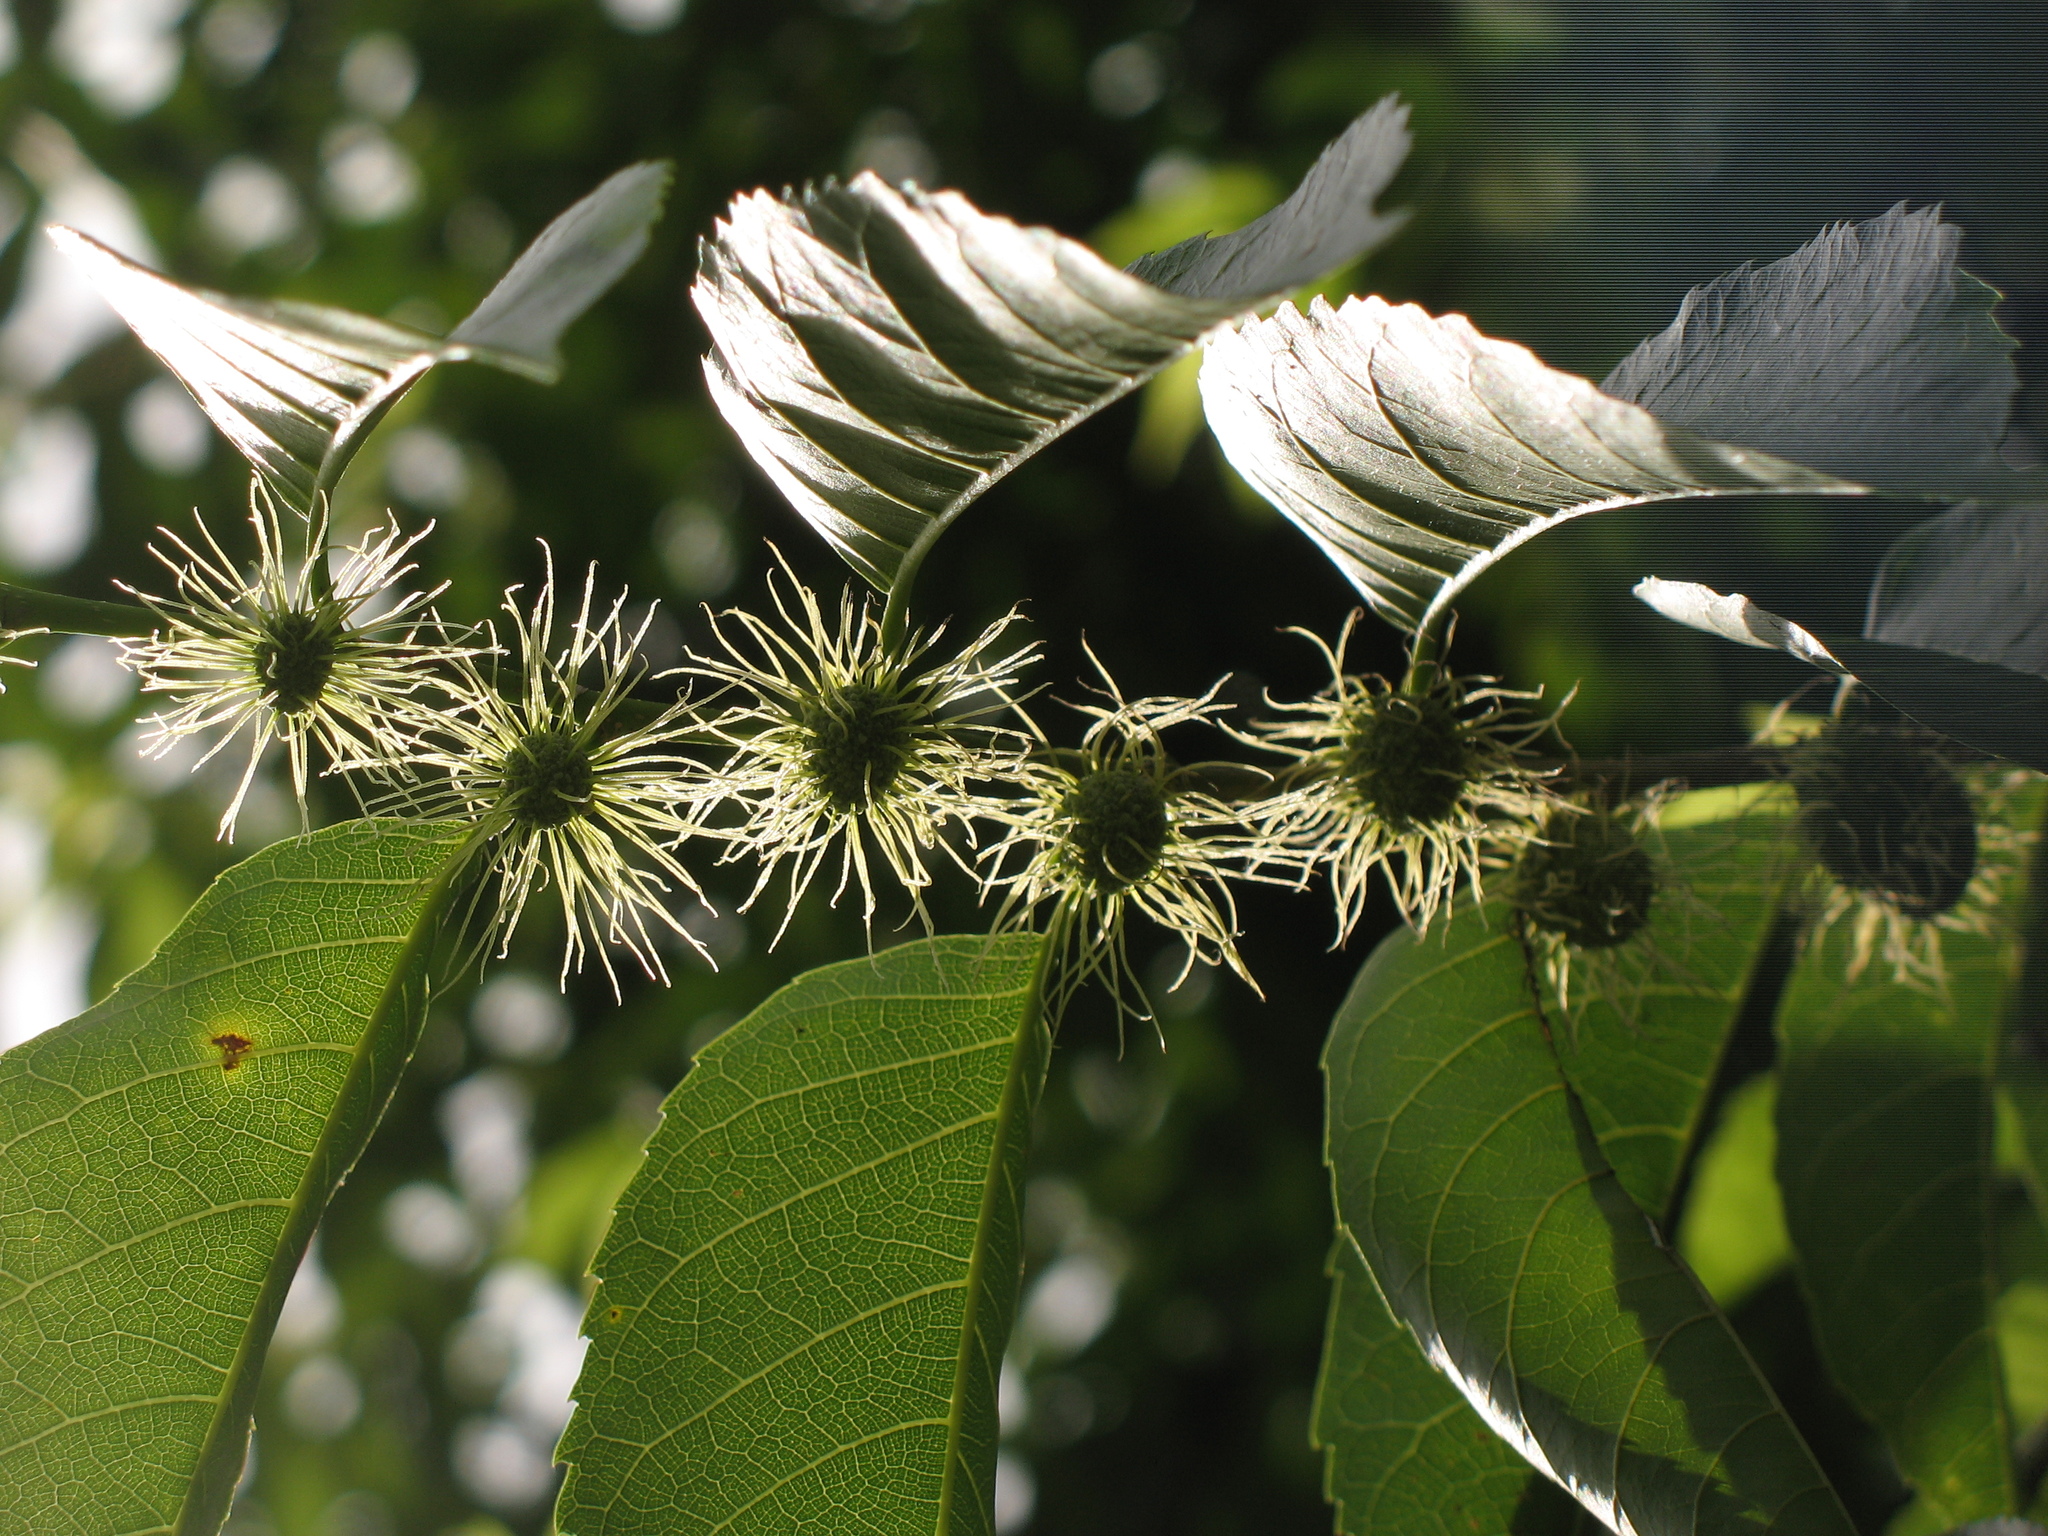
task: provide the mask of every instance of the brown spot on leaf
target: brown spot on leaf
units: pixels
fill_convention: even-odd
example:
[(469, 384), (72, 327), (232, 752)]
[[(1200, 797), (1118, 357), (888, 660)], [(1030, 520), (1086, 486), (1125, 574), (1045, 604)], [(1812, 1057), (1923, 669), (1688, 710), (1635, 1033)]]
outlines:
[(233, 1072), (253, 1047), (253, 1041), (244, 1035), (229, 1031), (212, 1036), (208, 1042), (219, 1050), (222, 1070), (226, 1072)]
[(607, 1323), (615, 1324), (622, 1320), (625, 1310), (619, 1306), (611, 1306), (605, 1314)]

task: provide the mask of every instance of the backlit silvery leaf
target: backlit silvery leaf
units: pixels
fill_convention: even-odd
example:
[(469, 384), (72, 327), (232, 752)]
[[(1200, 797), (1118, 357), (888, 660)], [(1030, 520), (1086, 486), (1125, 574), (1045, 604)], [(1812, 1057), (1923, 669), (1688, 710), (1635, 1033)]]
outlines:
[(890, 587), (969, 502), (1048, 442), (1145, 381), (1223, 322), (1360, 253), (1395, 227), (1371, 208), (1406, 151), (1405, 111), (1389, 99), (1328, 149), (1288, 204), (1233, 237), (1181, 246), (1120, 273), (1077, 241), (981, 212), (958, 193), (891, 187), (871, 173), (777, 197), (762, 191), (739, 196), (703, 247), (693, 298), (714, 342), (705, 366), (714, 399), (751, 454), (806, 519), (877, 586)]
[(1239, 473), (1320, 543), (1374, 605), (1405, 628), (1430, 623), (1478, 573), (1537, 533), (1584, 513), (1699, 497), (1770, 493), (2039, 495), (2042, 480), (2010, 470), (1997, 459), (2015, 384), (2010, 342), (1990, 319), (1995, 293), (1954, 266), (1959, 233), (1931, 212), (1900, 208), (1863, 225), (1834, 227), (1790, 257), (1759, 270), (1744, 268), (1690, 294), (1673, 326), (1640, 346), (1601, 386), (1549, 368), (1524, 349), (1480, 335), (1466, 320), (1372, 299), (1274, 314), (1210, 345), (1201, 380), (1210, 423)]
[(149, 347), (186, 386), (238, 451), (295, 506), (308, 507), (316, 493), (331, 490), (354, 451), (391, 405), (434, 364), (475, 358), (547, 383), (559, 374), (558, 338), (642, 252), (669, 178), (666, 163), (647, 163), (621, 171), (550, 224), (474, 312), (445, 341), (404, 326), (321, 305), (236, 299), (175, 284), (73, 230), (54, 226), (48, 233)]
[(1290, 306), (1210, 342), (1200, 379), (1208, 421), (1236, 470), (1320, 545), (1376, 608), (1405, 627), (1421, 626), (1494, 559), (1568, 518), (1613, 507), (1730, 493), (1855, 491), (1847, 482), (1749, 450), (1709, 442), (1544, 364), (1525, 348), (1484, 336), (1459, 315), (1432, 317), (1419, 308), (1367, 297), (1333, 308), (1318, 298), (1305, 315)]
[(1219, 297), (1234, 299), (1283, 292), (1305, 284), (1383, 243), (1406, 222), (1406, 210), (1381, 215), (1373, 201), (1398, 171), (1410, 147), (1407, 106), (1391, 95), (1360, 117), (1325, 150), (1287, 201), (1237, 231), (1220, 236), (1200, 235), (1135, 261), (1128, 272), (1169, 291), (1196, 298)]
[(1833, 226), (1792, 255), (1756, 270), (1746, 265), (1690, 292), (1668, 329), (1644, 341), (1603, 381), (1602, 390), (1704, 436), (1748, 446), (1852, 480), (1896, 490), (1924, 487), (1956, 493), (1980, 476), (1994, 488), (2010, 476), (1997, 457), (2019, 380), (2011, 358), (2016, 345), (1991, 318), (1997, 292), (1955, 266), (1963, 232), (1932, 207), (1909, 212), (1903, 202), (1875, 220)]
[(1848, 676), (1847, 669), (1830, 654), (1826, 646), (1806, 629), (1755, 605), (1743, 594), (1721, 594), (1699, 583), (1666, 580), (1652, 576), (1642, 579), (1633, 589), (1635, 596), (1665, 616), (1687, 626), (1757, 649), (1782, 650), (1825, 670)]
[(1865, 632), (1867, 638), (1930, 649), (2048, 677), (2048, 506), (1997, 508), (1966, 504), (1908, 530), (1887, 553), (1872, 588)]
[(559, 337), (643, 255), (652, 225), (658, 220), (673, 173), (669, 161), (642, 162), (617, 173), (550, 223), (472, 313), (449, 333), (444, 356), (475, 356), (552, 385), (560, 377)]
[(1650, 578), (1637, 584), (1635, 594), (1665, 616), (1702, 631), (1763, 649), (1780, 649), (1827, 672), (1854, 678), (1871, 692), (1924, 725), (1980, 750), (2048, 773), (2048, 676), (1934, 649), (1813, 630), (1762, 609), (1740, 594), (1721, 594), (1699, 584)]

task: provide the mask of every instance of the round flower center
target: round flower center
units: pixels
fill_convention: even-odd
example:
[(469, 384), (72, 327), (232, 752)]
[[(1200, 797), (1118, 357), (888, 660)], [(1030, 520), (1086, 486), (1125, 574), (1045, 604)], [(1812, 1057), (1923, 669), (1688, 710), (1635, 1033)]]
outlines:
[(1561, 935), (1575, 948), (1606, 949), (1625, 943), (1647, 924), (1657, 890), (1653, 861), (1622, 817), (1598, 808), (1590, 813), (1555, 811), (1544, 824), (1540, 842), (1532, 843), (1517, 861), (1511, 877), (1509, 902), (1539, 929)]
[(1910, 918), (1931, 918), (1959, 903), (1976, 867), (1976, 819), (1966, 790), (1938, 751), (1889, 726), (1832, 725), (1808, 748), (1791, 777), (1800, 805), (1798, 827), (1822, 865), (1846, 888), (1871, 892)]
[(871, 684), (855, 683), (836, 690), (809, 705), (802, 717), (804, 766), (831, 806), (842, 813), (860, 810), (888, 791), (914, 755), (918, 712), (898, 696)]
[(549, 828), (560, 826), (588, 812), (594, 776), (588, 751), (572, 732), (551, 728), (528, 733), (506, 755), (500, 772), (504, 786), (499, 803), (518, 822), (528, 827)]
[(1441, 823), (1452, 816), (1472, 773), (1472, 751), (1449, 695), (1435, 690), (1419, 696), (1387, 694), (1369, 699), (1348, 724), (1341, 742), (1340, 770), (1360, 799), (1396, 833)]
[(277, 711), (294, 716), (314, 708), (333, 671), (338, 649), (336, 630), (315, 613), (290, 611), (268, 616), (253, 651), (256, 673), (269, 690)]
[(1154, 778), (1126, 769), (1103, 769), (1088, 773), (1065, 798), (1059, 810), (1071, 822), (1066, 839), (1083, 875), (1095, 886), (1112, 893), (1142, 880), (1154, 869), (1170, 835), (1166, 797)]

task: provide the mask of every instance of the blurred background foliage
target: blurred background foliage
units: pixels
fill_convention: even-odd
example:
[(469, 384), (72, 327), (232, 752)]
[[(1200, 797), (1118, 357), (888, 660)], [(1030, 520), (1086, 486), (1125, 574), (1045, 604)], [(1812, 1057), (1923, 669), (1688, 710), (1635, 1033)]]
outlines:
[[(677, 188), (648, 256), (568, 339), (566, 381), (549, 391), (483, 370), (443, 369), (405, 402), (349, 473), (337, 520), (438, 520), (423, 557), (451, 615), (475, 620), (539, 567), (535, 538), (664, 607), (649, 644), (657, 664), (704, 631), (696, 603), (758, 600), (770, 538), (812, 582), (837, 587), (840, 568), (742, 459), (705, 400), (686, 292), (696, 241), (733, 191), (857, 171), (959, 187), (986, 208), (1090, 238), (1117, 261), (1267, 208), (1344, 123), (1389, 89), (1414, 102), (1418, 148), (1395, 193), (1415, 217), (1371, 266), (1325, 283), (1451, 310), (1596, 379), (1699, 281), (1905, 199), (1942, 202), (1968, 231), (1967, 264), (2006, 291), (2005, 324), (2037, 349), (2048, 326), (2048, 9), (2034, 0), (1635, 0), (316, 0), (18, 0), (0, 7), (0, 438), (0, 573), (85, 595), (164, 582), (144, 546), (197, 508), (237, 538), (243, 466), (34, 231), (68, 221), (192, 283), (341, 304), (436, 330), (467, 310), (544, 221), (628, 161), (673, 157)], [(551, 1447), (577, 1367), (581, 1272), (660, 1101), (701, 1045), (798, 970), (858, 951), (859, 925), (814, 896), (773, 954), (766, 908), (736, 916), (737, 871), (704, 872), (721, 914), (695, 917), (720, 972), (676, 954), (674, 988), (552, 980), (558, 936), (540, 913), (482, 989), (462, 977), (438, 1004), (418, 1065), (300, 1275), (274, 1350), (236, 1536), (497, 1536), (546, 1530)], [(1005, 1393), (1004, 1530), (1131, 1533), (1327, 1531), (1306, 1425), (1323, 1319), (1328, 1218), (1316, 1056), (1333, 1008), (1377, 930), (1332, 955), (1319, 901), (1268, 890), (1245, 900), (1246, 953), (1267, 997), (1199, 975), (1160, 1009), (1165, 1048), (1082, 1004), (1063, 1028), (1028, 1207), (1032, 1277)], [(1192, 370), (1183, 366), (1001, 483), (940, 547), (920, 585), (922, 616), (967, 629), (1024, 600), (1055, 697), (1076, 697), (1084, 634), (1130, 692), (1198, 691), (1225, 671), (1240, 702), (1313, 690), (1316, 658), (1284, 625), (1334, 632), (1352, 596), (1309, 545), (1235, 481), (1201, 432)], [(0, 699), (0, 1031), (8, 1044), (77, 1011), (143, 958), (214, 872), (296, 821), (274, 781), (245, 810), (237, 848), (212, 840), (228, 768), (138, 758), (137, 700), (103, 642), (30, 642), (43, 663)], [(1778, 505), (1674, 524), (1671, 513), (1589, 520), (1518, 555), (1472, 594), (1457, 641), (1462, 668), (1579, 692), (1567, 729), (1588, 752), (1725, 743), (1805, 673), (1659, 623), (1625, 594), (1650, 569), (1856, 618), (1875, 552), (1918, 511)], [(1689, 1236), (1827, 1457), (1867, 1466), (1870, 1442), (1817, 1381), (1774, 1218), (1729, 1221), (1725, 1204)], [(1769, 1204), (1762, 1085), (1733, 1114), (1708, 1186)], [(2028, 387), (2014, 452), (2048, 429), (2042, 394)], [(945, 928), (984, 922), (956, 883), (940, 897)], [(2012, 1304), (2020, 1327), (2048, 1318), (2039, 1286)], [(1365, 664), (1396, 667), (1391, 632), (1372, 632)]]

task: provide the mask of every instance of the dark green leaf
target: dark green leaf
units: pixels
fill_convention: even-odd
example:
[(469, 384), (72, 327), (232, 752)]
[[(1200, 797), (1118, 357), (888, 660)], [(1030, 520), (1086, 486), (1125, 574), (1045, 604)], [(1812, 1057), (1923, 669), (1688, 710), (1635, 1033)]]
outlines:
[(1560, 1075), (1529, 989), (1527, 961), (1504, 910), (1464, 911), (1425, 938), (1397, 932), (1373, 954), (1340, 1012), (1327, 1050), (1329, 1151), (1338, 1211), (1394, 1311), (1486, 1420), (1612, 1528), (1664, 1532), (1772, 1531), (1847, 1536), (1848, 1520), (1832, 1490), (1723, 1319), (1621, 1187)]
[[(1572, 1035), (1560, 1053), (1605, 1156), (1630, 1194), (1648, 1211), (1666, 1210), (1770, 919), (1776, 840), (1784, 820), (1767, 814), (1714, 820), (1703, 796), (1677, 802), (1672, 815), (1700, 812), (1700, 821), (1658, 839), (1667, 879), (1644, 943), (1631, 945), (1596, 977), (1582, 973)], [(1343, 1536), (1441, 1529), (1445, 1536), (1507, 1529), (1527, 1495), (1528, 1465), (1426, 1361), (1409, 1332), (1395, 1323), (1349, 1237), (1341, 1232), (1331, 1263), (1334, 1286), (1316, 1415), (1316, 1441), (1325, 1451), (1327, 1489)]]
[[(1605, 1158), (1634, 1202), (1660, 1219), (1667, 1214), (1684, 1163), (1698, 1136), (1705, 1100), (1764, 950), (1781, 863), (1778, 850), (1787, 824), (1783, 816), (1753, 815), (1679, 828), (1653, 837), (1662, 883), (1645, 935), (1605, 956), (1583, 960), (1567, 1028), (1559, 1032), (1559, 1056)], [(1680, 799), (1671, 810), (1683, 816), (1690, 802)]]
[(1872, 586), (1864, 636), (1870, 640), (1937, 651), (2040, 676), (2048, 676), (2048, 507), (1991, 508), (1966, 504), (1908, 530), (1887, 553)]
[(1942, 936), (1945, 979), (1902, 983), (1882, 956), (1845, 981), (1857, 943), (1853, 915), (1812, 939), (1792, 978), (1779, 1019), (1778, 1183), (1818, 1342), (1838, 1385), (1879, 1429), (1937, 1528), (2017, 1510), (1993, 1315), (2000, 1286), (1994, 1269), (1993, 1072), (2007, 973), (2007, 945), (1995, 938), (1955, 931)]
[(1371, 204), (1406, 152), (1405, 112), (1389, 99), (1329, 148), (1291, 201), (1237, 235), (1175, 247), (1120, 273), (1079, 242), (983, 213), (956, 192), (891, 187), (872, 173), (776, 197), (762, 190), (736, 198), (702, 250), (692, 297), (713, 339), (706, 375), (723, 416), (792, 505), (866, 578), (887, 590), (970, 502), (1048, 443), (1189, 351), (1213, 327), (1358, 254), (1390, 233), (1396, 222), (1375, 217)]
[(991, 1530), (998, 1372), (1021, 1277), (1021, 1174), (1049, 1043), (1035, 994), (1037, 939), (935, 938), (812, 972), (783, 990), (707, 1048), (673, 1096), (594, 1264), (600, 1282), (585, 1325), (592, 1342), (560, 1454), (571, 1469), (556, 1514), (564, 1536), (815, 1530), (960, 1533)]
[(425, 1011), (427, 959), (460, 834), (390, 822), (357, 822), (273, 845), (221, 876), (149, 963), (93, 1010), (0, 1056), (0, 1530), (209, 1536), (219, 1528), (244, 1461), (254, 1391), (277, 1312), (323, 1208), (365, 1145), (417, 1040)]

